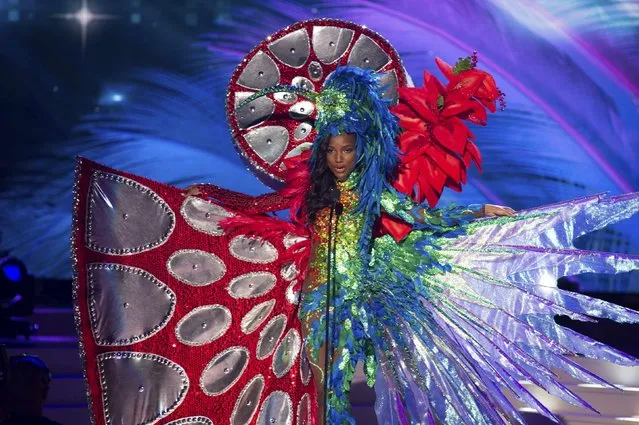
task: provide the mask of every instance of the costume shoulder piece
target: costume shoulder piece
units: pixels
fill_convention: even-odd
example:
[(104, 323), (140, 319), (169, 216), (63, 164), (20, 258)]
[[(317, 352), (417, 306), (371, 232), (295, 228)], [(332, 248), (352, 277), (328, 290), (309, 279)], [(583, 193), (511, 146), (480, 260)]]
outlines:
[(286, 168), (283, 160), (299, 155), (302, 150), (310, 148), (315, 138), (314, 120), (317, 114), (316, 105), (307, 99), (290, 92), (274, 92), (244, 104), (245, 100), (256, 93), (273, 86), (290, 85), (317, 92), (321, 90), (326, 79), (338, 66), (349, 65), (372, 70), (381, 74), (381, 84), (387, 88), (384, 94), (390, 100), (392, 105), (397, 103), (397, 87), (406, 86), (407, 76), (397, 53), (387, 40), (367, 28), (349, 22), (331, 19), (316, 19), (297, 23), (267, 37), (246, 56), (237, 68), (230, 81), (227, 99), (227, 115), (235, 143), (242, 154), (257, 168), (274, 180), (283, 181)]
[(73, 250), (75, 311), (84, 361), (93, 422), (98, 425), (143, 424), (220, 424), (241, 425), (257, 423), (310, 423), (315, 394), (308, 365), (300, 356), (301, 340), (296, 312), (301, 278), (289, 252), (291, 248), (304, 243), (304, 235), (291, 233), (289, 222), (279, 227), (280, 220), (262, 216), (271, 232), (255, 237), (236, 230), (231, 233), (219, 225), (225, 218), (242, 216), (241, 212), (204, 199), (184, 196), (184, 191), (159, 183), (104, 167), (83, 159), (78, 161), (75, 187), (72, 244)]

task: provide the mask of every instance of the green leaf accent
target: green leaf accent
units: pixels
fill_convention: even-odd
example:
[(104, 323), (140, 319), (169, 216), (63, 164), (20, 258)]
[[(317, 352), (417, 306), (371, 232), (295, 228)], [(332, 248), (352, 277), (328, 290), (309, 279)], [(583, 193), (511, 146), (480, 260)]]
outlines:
[(464, 71), (467, 71), (473, 68), (472, 63), (472, 57), (468, 57), (464, 58), (459, 58), (459, 59), (456, 63), (453, 68), (453, 74), (456, 75)]

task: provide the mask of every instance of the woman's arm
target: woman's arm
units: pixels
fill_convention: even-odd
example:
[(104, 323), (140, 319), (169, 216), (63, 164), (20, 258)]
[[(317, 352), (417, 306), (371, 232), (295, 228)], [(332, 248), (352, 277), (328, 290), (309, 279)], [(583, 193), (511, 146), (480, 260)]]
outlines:
[(431, 208), (424, 204), (418, 204), (409, 197), (392, 189), (382, 192), (381, 205), (385, 212), (402, 220), (411, 225), (416, 229), (432, 231), (441, 234), (452, 231), (476, 218), (488, 216), (515, 216), (515, 211), (510, 208), (487, 204), (475, 204), (464, 206), (459, 206), (451, 204), (441, 208)]
[(209, 184), (198, 184), (187, 187), (186, 196), (202, 196), (212, 198), (228, 208), (240, 210), (249, 214), (257, 214), (282, 210), (288, 208), (290, 203), (290, 199), (283, 197), (280, 193), (276, 192), (269, 193), (257, 196), (251, 196), (238, 192), (222, 188), (218, 186)]

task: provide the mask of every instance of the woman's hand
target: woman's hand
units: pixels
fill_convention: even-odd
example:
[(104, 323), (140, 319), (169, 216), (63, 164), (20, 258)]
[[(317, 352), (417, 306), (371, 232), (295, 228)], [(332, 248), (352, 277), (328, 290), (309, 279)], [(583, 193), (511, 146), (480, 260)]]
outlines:
[(183, 196), (187, 197), (188, 196), (195, 196), (202, 195), (203, 193), (201, 189), (200, 190), (199, 185), (192, 185), (184, 189), (187, 191), (183, 193)]
[(489, 204), (484, 204), (479, 216), (482, 217), (492, 217), (505, 216), (512, 217), (516, 216), (516, 211), (509, 207), (495, 205)]

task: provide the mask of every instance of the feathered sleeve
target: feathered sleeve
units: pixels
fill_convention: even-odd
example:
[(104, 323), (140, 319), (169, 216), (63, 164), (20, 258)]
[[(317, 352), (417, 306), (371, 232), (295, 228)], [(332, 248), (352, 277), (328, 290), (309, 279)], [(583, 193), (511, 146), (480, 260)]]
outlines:
[[(430, 208), (427, 202), (422, 203), (418, 203), (414, 201), (408, 196), (393, 189), (383, 191), (380, 202), (384, 212), (391, 217), (400, 220), (407, 225), (409, 230), (421, 230), (440, 237), (455, 236), (463, 232), (463, 227), (475, 218), (477, 214), (482, 208), (482, 204), (474, 204), (463, 206), (458, 206), (453, 203), (441, 208)], [(392, 231), (390, 233), (394, 235)]]

